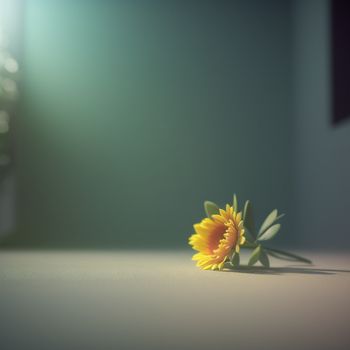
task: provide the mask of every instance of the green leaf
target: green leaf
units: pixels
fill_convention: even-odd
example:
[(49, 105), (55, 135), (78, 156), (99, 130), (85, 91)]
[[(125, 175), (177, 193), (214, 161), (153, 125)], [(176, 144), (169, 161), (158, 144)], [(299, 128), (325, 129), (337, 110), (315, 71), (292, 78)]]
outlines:
[(294, 261), (292, 262), (298, 261), (298, 259), (287, 256), (285, 256), (281, 254), (276, 253), (269, 250), (267, 250), (268, 255), (269, 255), (275, 258), (288, 261)]
[(266, 248), (264, 249), (268, 252), (267, 253), (274, 257), (285, 260), (291, 260), (304, 262), (310, 264), (312, 264), (312, 261), (308, 259), (301, 256), (297, 255), (293, 253), (287, 252), (282, 250), (271, 248)]
[(257, 263), (260, 257), (261, 250), (261, 246), (259, 245), (252, 253), (249, 259), (248, 266), (252, 266)]
[(260, 228), (259, 232), (259, 236), (269, 227), (274, 223), (277, 217), (278, 213), (277, 209), (274, 209), (265, 219)]
[(245, 227), (244, 232), (244, 237), (245, 237), (247, 242), (252, 243), (256, 240), (255, 239), (248, 229), (248, 228)]
[(205, 201), (204, 204), (204, 208), (206, 213), (209, 218), (213, 215), (215, 214), (219, 214), (219, 207), (214, 203), (210, 201)]
[(276, 217), (275, 222), (279, 220), (280, 219), (286, 215), (283, 213), (281, 214), (280, 215)]
[(277, 209), (274, 209), (266, 218), (262, 224), (259, 231), (258, 237), (262, 235), (270, 226), (284, 216), (286, 214), (282, 214), (278, 216), (277, 217), (278, 213)]
[(236, 194), (234, 194), (233, 199), (233, 206), (234, 212), (236, 212), (237, 214), (238, 208), (238, 202)]
[(269, 268), (270, 266), (270, 264), (268, 256), (263, 248), (261, 248), (259, 260), (261, 263), (265, 268)]
[(266, 230), (258, 239), (258, 241), (263, 241), (271, 239), (275, 236), (280, 229), (281, 225), (279, 224), (275, 224)]
[(245, 202), (245, 204), (243, 214), (244, 227), (247, 228), (253, 235), (255, 232), (255, 228), (253, 214), (252, 206), (249, 200)]
[(240, 263), (240, 257), (239, 253), (235, 252), (234, 252), (231, 257), (230, 260), (230, 264), (235, 267), (238, 267)]

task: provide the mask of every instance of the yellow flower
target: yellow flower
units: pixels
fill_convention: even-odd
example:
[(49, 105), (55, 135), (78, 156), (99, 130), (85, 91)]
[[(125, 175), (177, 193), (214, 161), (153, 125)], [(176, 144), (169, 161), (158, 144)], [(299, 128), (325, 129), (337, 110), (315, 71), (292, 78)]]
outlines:
[(199, 251), (193, 256), (192, 260), (197, 260), (197, 266), (205, 270), (210, 269), (214, 270), (217, 269), (221, 270), (223, 267), (225, 262), (234, 251), (239, 253), (240, 246), (245, 242), (242, 214), (234, 212), (234, 208), (227, 204), (225, 210), (219, 208), (219, 214), (215, 214), (208, 218), (203, 219), (200, 223), (194, 225), (194, 229), (196, 233), (189, 238), (189, 243), (193, 249)]

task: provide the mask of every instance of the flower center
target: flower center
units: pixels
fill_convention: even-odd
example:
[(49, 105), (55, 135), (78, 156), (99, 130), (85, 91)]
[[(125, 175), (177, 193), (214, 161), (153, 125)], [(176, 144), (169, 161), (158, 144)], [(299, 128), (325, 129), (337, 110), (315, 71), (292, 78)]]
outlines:
[(211, 231), (210, 234), (208, 242), (208, 247), (211, 253), (218, 248), (219, 244), (221, 239), (223, 239), (227, 228), (226, 228), (225, 224), (217, 223)]

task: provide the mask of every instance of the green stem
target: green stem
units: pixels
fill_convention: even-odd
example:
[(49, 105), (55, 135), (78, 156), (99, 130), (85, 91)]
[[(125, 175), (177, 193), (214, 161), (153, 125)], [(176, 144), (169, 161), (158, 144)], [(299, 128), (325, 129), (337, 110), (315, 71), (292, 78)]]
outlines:
[(265, 247), (263, 248), (268, 252), (270, 252), (286, 256), (292, 258), (296, 259), (296, 260), (304, 262), (310, 264), (312, 264), (312, 261), (310, 260), (295, 254), (287, 252), (277, 249)]
[(255, 249), (258, 245), (258, 244), (254, 242), (255, 243), (253, 243), (246, 241), (242, 247), (243, 248), (251, 249)]

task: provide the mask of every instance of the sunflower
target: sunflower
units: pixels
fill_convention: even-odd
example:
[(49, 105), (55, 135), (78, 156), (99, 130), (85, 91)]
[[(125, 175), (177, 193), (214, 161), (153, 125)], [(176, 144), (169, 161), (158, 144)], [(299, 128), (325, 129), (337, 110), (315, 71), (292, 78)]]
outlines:
[(196, 233), (189, 238), (189, 243), (193, 249), (199, 251), (193, 256), (192, 260), (197, 260), (197, 266), (205, 270), (211, 269), (213, 270), (217, 269), (221, 270), (223, 267), (225, 262), (233, 252), (239, 253), (240, 247), (245, 241), (242, 214), (234, 211), (233, 207), (227, 204), (225, 210), (219, 208), (219, 213), (212, 215), (208, 218), (203, 219), (200, 223), (194, 225), (194, 229)]

